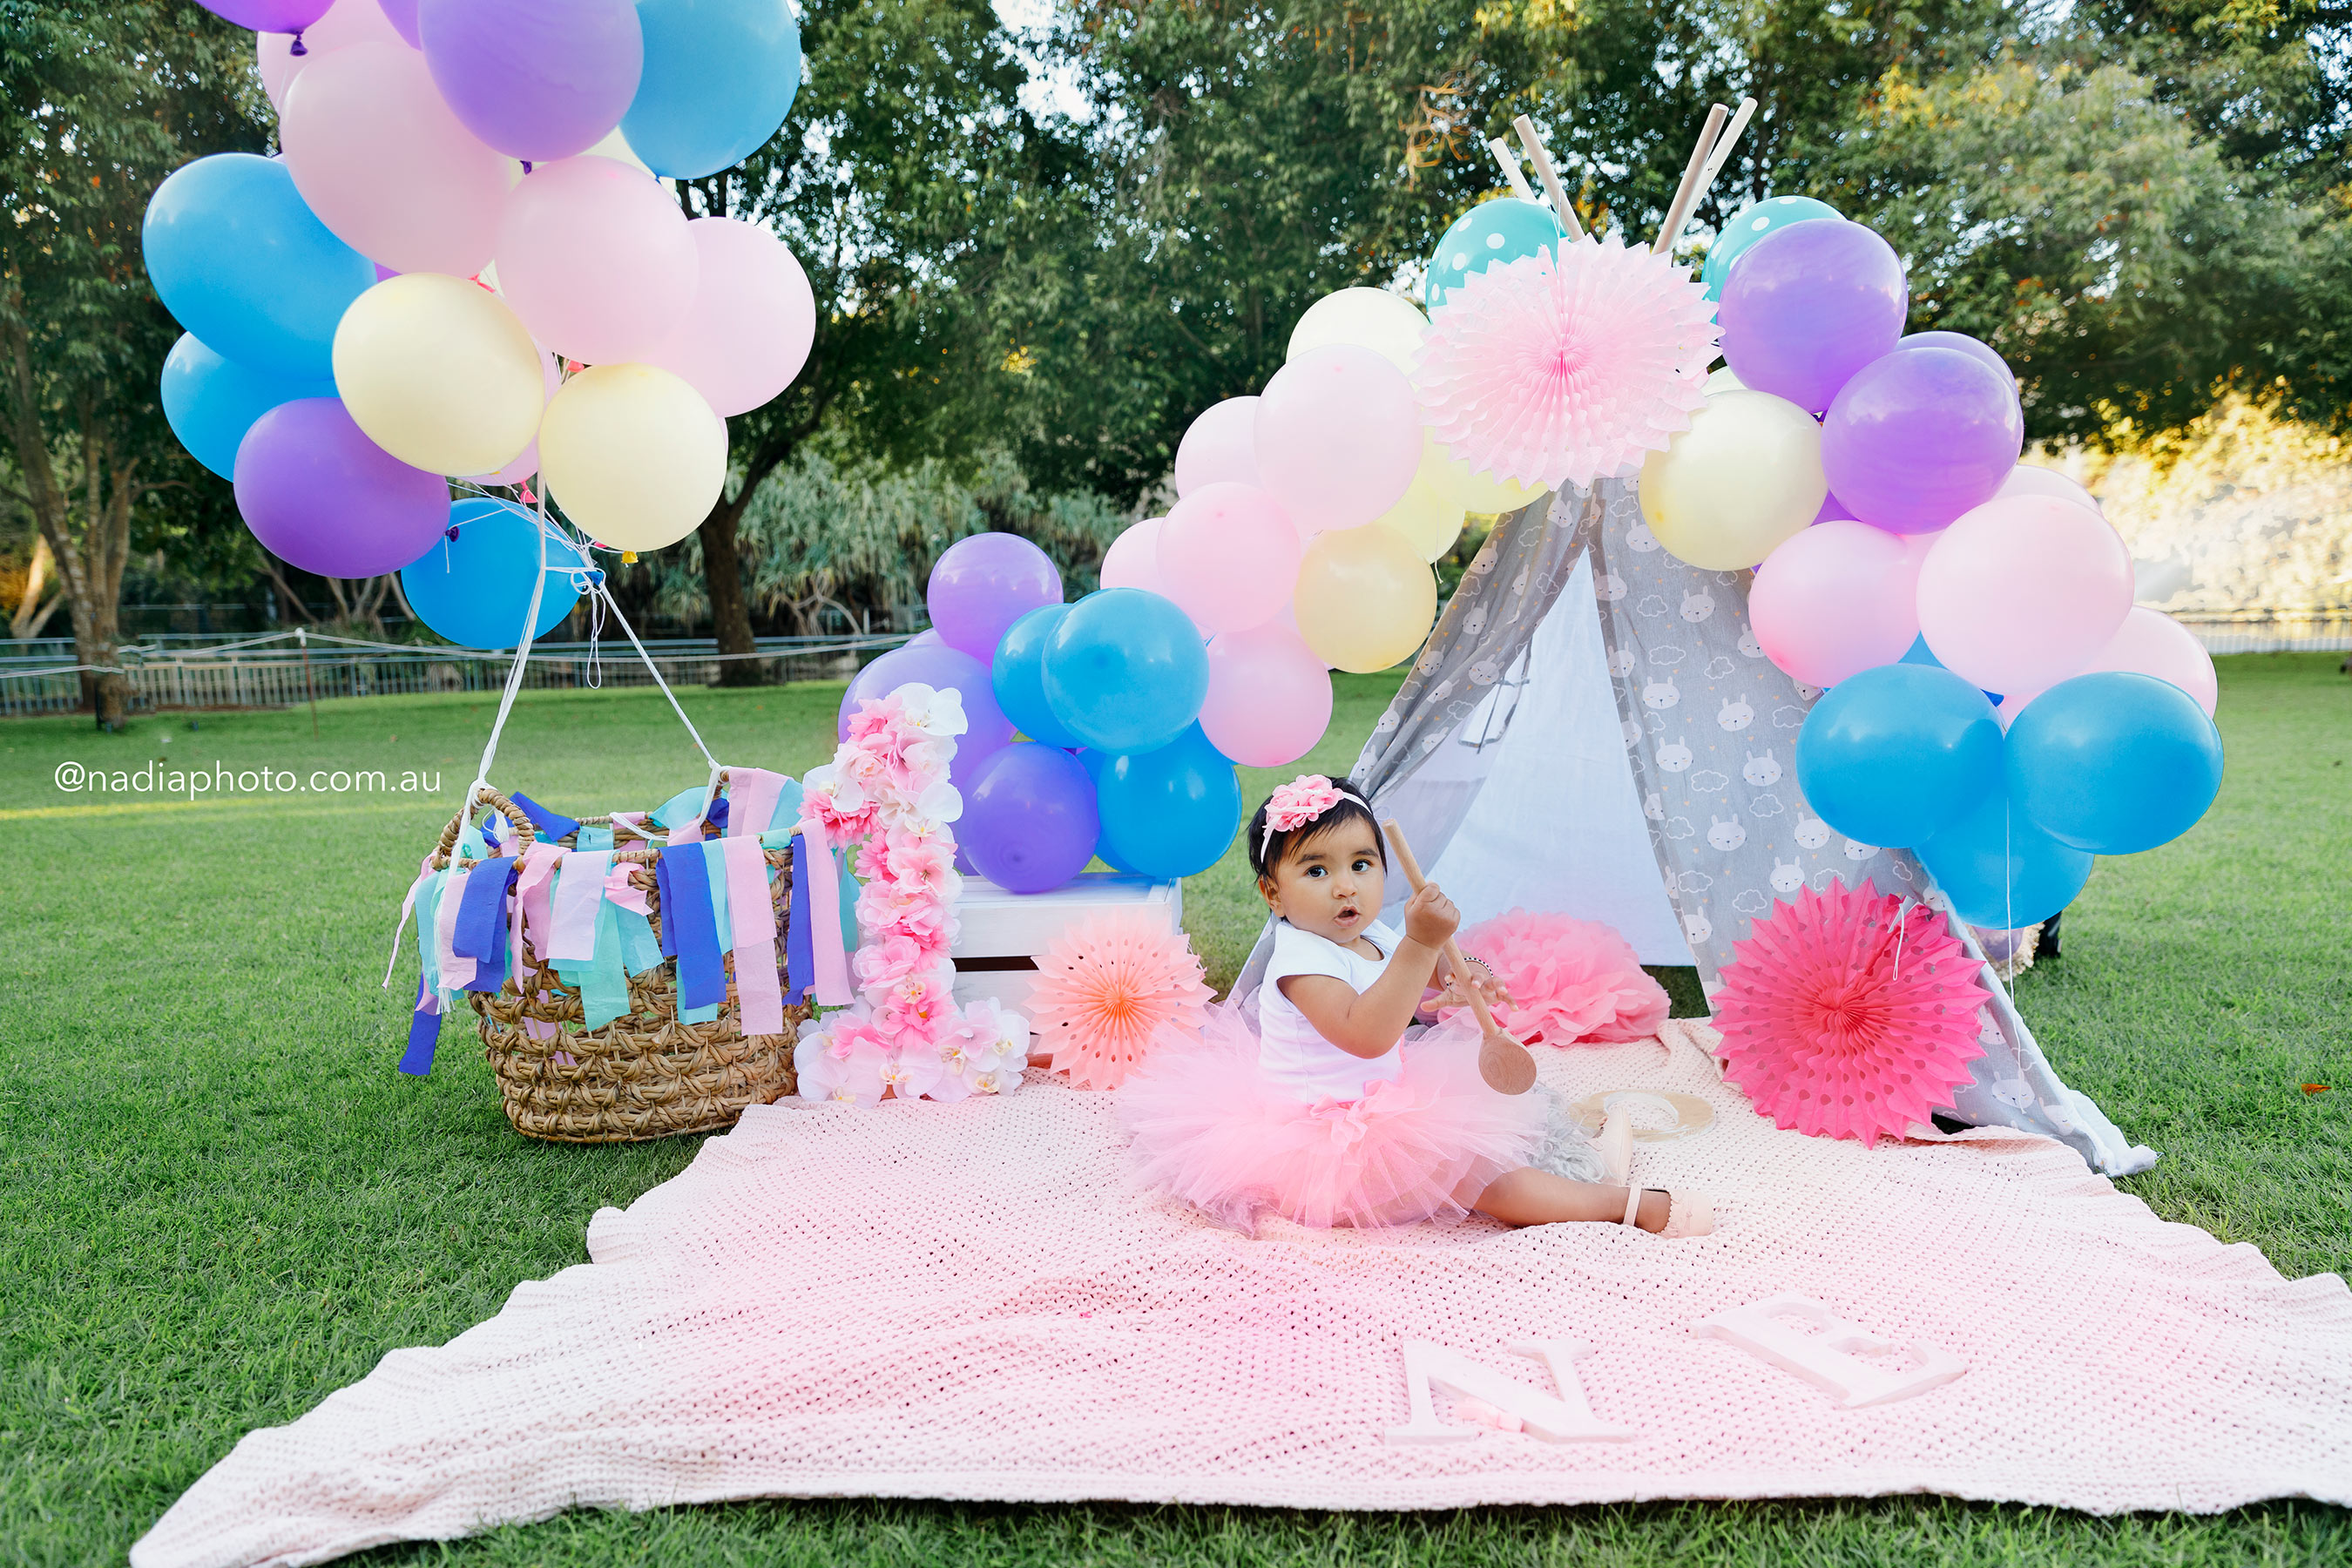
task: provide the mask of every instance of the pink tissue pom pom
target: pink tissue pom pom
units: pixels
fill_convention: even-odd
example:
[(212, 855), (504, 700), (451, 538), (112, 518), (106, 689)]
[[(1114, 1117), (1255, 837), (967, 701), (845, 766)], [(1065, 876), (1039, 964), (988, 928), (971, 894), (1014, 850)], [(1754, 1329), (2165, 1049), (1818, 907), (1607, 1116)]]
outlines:
[(1458, 941), (1466, 956), (1485, 961), (1513, 1000), (1511, 1005), (1497, 1010), (1497, 1022), (1522, 1040), (1536, 1037), (1553, 1046), (1647, 1038), (1668, 1016), (1669, 998), (1662, 986), (1643, 971), (1633, 950), (1612, 927), (1564, 915), (1516, 909), (1463, 931)]

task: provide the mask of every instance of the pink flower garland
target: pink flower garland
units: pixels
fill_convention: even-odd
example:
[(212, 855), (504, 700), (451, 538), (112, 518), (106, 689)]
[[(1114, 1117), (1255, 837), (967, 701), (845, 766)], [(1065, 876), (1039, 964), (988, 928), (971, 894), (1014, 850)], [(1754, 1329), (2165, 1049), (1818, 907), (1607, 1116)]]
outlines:
[(856, 869), (864, 885), (856, 905), (860, 938), (852, 965), (862, 995), (849, 1006), (804, 1026), (794, 1054), (802, 1097), (874, 1105), (887, 1096), (951, 1100), (1019, 1088), (1031, 1035), (1026, 1019), (989, 1001), (960, 1009), (953, 998), (954, 904), (961, 887), (950, 824), (961, 817), (962, 799), (947, 777), (957, 737), (967, 730), (959, 693), (911, 684), (862, 703), (831, 763), (807, 773), (798, 829), (813, 847), (856, 848)]

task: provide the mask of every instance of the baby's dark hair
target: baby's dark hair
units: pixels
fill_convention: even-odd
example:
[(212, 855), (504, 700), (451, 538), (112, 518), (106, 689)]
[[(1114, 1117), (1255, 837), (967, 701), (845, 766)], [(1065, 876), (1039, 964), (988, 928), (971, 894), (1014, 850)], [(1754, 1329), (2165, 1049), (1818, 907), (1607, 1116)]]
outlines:
[(1292, 830), (1273, 832), (1269, 840), (1266, 831), (1267, 811), (1272, 800), (1261, 805), (1250, 819), (1246, 831), (1248, 855), (1255, 874), (1263, 882), (1298, 847), (1349, 820), (1360, 820), (1369, 826), (1380, 851), (1384, 870), (1387, 865), (1385, 838), (1364, 794), (1350, 779), (1332, 780), (1342, 798), (1312, 821)]

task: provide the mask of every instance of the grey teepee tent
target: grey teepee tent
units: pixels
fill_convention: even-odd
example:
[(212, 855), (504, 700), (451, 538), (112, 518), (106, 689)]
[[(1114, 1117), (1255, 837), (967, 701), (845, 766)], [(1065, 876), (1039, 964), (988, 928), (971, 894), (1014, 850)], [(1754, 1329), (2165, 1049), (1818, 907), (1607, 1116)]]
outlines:
[[(1553, 496), (1501, 521), (1485, 544), (1361, 755), (1354, 773), (1383, 816), (1395, 816), (1472, 921), (1519, 904), (1605, 920), (1625, 933), (1647, 963), (1694, 963), (1709, 992), (1754, 920), (1802, 885), (1871, 879), (1882, 891), (1917, 895), (1949, 916), (1949, 907), (1909, 852), (1856, 844), (1835, 835), (1809, 810), (1796, 785), (1793, 743), (1817, 690), (1799, 686), (1765, 659), (1748, 627), (1746, 574), (1700, 571), (1668, 554), (1643, 524), (1633, 481), (1621, 479)], [(2016, 1126), (2064, 1140), (2103, 1173), (2144, 1170), (2157, 1156), (2129, 1143), (2094, 1102), (2060, 1081), (2007, 996), (1989, 973), (1977, 1079), (1956, 1095), (1960, 1121)], [(1950, 921), (1973, 956), (1982, 957), (1967, 925)]]

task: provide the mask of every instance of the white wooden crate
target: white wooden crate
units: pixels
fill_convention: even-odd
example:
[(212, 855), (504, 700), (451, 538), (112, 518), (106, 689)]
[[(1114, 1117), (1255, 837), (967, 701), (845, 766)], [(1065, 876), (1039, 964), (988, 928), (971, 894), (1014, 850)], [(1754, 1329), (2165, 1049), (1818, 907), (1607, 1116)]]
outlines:
[(1025, 1009), (1034, 976), (1034, 959), (1084, 917), (1115, 909), (1145, 910), (1173, 933), (1181, 930), (1181, 884), (1118, 873), (1083, 873), (1061, 888), (1036, 894), (1016, 894), (976, 876), (966, 876), (957, 909), (961, 931), (951, 952), (958, 970), (954, 994), (960, 1003), (991, 996), (1015, 1009)]

